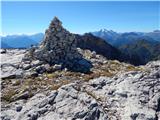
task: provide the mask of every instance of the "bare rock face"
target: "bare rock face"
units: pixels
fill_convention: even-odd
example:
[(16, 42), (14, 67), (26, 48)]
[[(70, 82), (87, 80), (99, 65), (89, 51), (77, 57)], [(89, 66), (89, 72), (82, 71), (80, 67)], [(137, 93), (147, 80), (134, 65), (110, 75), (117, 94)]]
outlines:
[(142, 66), (148, 71), (132, 71), (124, 73), (118, 74), (112, 78), (106, 77), (102, 77), (91, 80), (87, 82), (76, 82), (61, 86), (59, 89), (48, 92), (50, 94), (39, 93), (35, 95), (31, 98), (25, 102), (18, 100), (20, 101), (13, 102), (7, 105), (5, 109), (1, 111), (1, 119), (4, 120), (65, 120), (160, 120), (160, 75), (159, 77), (160, 71), (160, 61), (149, 62), (146, 66)]
[(62, 23), (56, 16), (51, 22), (48, 29), (46, 30), (44, 39), (38, 48), (32, 47), (26, 55), (24, 60), (27, 60), (31, 61), (35, 60), (39, 60), (46, 64), (46, 63), (50, 65), (61, 64), (63, 68), (67, 68), (78, 71), (88, 71), (88, 67), (89, 69), (91, 66), (89, 62), (83, 59), (81, 54), (77, 52), (75, 35), (71, 33), (62, 27)]

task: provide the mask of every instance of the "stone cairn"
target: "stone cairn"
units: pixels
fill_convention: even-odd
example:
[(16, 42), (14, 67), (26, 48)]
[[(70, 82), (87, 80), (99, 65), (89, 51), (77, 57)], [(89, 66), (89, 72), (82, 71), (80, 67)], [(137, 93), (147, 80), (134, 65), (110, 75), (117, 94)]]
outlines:
[[(78, 52), (76, 46), (76, 42), (75, 35), (71, 33), (62, 27), (62, 22), (56, 17), (54, 17), (54, 18), (51, 22), (48, 29), (45, 32), (44, 40), (42, 42), (38, 47), (32, 47), (26, 54), (23, 60), (23, 65), (21, 66), (26, 66), (24, 63), (30, 64), (30, 67), (27, 68), (35, 68), (31, 66), (37, 66), (37, 65), (32, 65), (32, 63), (38, 63), (38, 65), (38, 66), (44, 64), (48, 64), (48, 66), (52, 67), (55, 65), (61, 65), (61, 69), (66, 68), (74, 71), (85, 72), (89, 71), (91, 64), (87, 60), (83, 59), (82, 55)], [(39, 62), (36, 61), (38, 60)]]

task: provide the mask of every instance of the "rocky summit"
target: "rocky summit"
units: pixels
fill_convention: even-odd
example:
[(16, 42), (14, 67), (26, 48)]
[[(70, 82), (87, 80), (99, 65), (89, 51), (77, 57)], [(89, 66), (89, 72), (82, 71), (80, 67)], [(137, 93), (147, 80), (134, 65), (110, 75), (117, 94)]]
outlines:
[[(116, 60), (109, 60), (111, 54), (101, 55), (102, 51), (96, 50), (96, 42), (92, 42), (90, 46), (88, 47), (89, 42), (87, 40), (91, 41), (95, 37), (90, 35), (78, 36), (78, 43), (80, 48), (77, 48), (76, 44), (77, 40), (74, 34), (71, 33), (64, 29), (60, 20), (56, 17), (55, 17), (46, 31), (45, 36), (42, 42), (39, 46), (35, 47), (34, 46), (27, 50), (14, 49), (1, 50), (1, 54), (2, 62), (0, 63), (1, 67), (1, 114), (0, 116), (2, 120), (160, 120), (160, 61), (151, 61), (145, 65), (141, 66), (136, 66)], [(109, 51), (110, 48), (116, 52), (117, 51), (107, 44), (103, 44), (103, 46), (108, 46), (105, 52)], [(93, 45), (95, 49), (91, 49)]]

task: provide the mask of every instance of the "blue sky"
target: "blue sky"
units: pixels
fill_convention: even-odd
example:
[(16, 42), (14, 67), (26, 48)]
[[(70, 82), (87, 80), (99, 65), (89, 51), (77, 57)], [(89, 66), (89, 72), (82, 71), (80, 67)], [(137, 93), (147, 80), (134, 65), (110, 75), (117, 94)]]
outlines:
[(61, 21), (63, 22), (63, 26), (70, 31), (74, 33), (83, 33), (98, 30), (102, 28), (111, 29), (118, 32), (122, 32), (139, 31), (146, 32), (155, 30), (160, 28), (160, 12), (159, 8), (160, 6), (160, 2), (143, 2), (137, 2), (135, 1), (131, 2), (127, 1), (123, 2), (114, 2), (116, 1), (108, 2), (81, 2), (62, 2), (45, 1), (47, 2), (42, 1), (38, 1), (32, 2), (34, 1), (24, 2), (25, 1), (17, 2), (4, 2), (3, 0), (2, 5), (2, 32), (4, 35), (11, 34), (32, 34), (40, 32), (44, 32), (47, 27), (54, 16), (58, 16)]

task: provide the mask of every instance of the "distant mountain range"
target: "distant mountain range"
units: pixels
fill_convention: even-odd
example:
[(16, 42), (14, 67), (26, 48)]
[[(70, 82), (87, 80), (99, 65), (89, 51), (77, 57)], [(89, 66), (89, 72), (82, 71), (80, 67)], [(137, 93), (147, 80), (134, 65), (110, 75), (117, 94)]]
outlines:
[(103, 39), (107, 42), (114, 46), (118, 47), (125, 44), (129, 44), (141, 39), (145, 39), (149, 41), (159, 41), (160, 43), (160, 30), (156, 30), (152, 32), (144, 33), (146, 32), (132, 32), (118, 33), (111, 30), (101, 29), (101, 30), (94, 32), (90, 32), (94, 35)]
[[(88, 49), (92, 51), (96, 51), (96, 53), (100, 54), (108, 58), (109, 59), (116, 59), (120, 61), (130, 62), (130, 63), (135, 65), (146, 64), (148, 61), (160, 59), (160, 31), (156, 30), (152, 32), (145, 33), (141, 32), (134, 32), (118, 33), (111, 30), (102, 29), (102, 30), (94, 32), (87, 33), (83, 35), (76, 35), (77, 43), (78, 41), (77, 47), (79, 47), (83, 49)], [(37, 33), (39, 34), (29, 35), (13, 35), (2, 37), (1, 38), (1, 48), (28, 48), (32, 46), (30, 45), (37, 45), (43, 40), (44, 34), (42, 33)]]
[(38, 45), (43, 38), (44, 34), (42, 33), (36, 33), (38, 34), (30, 35), (10, 35), (3, 37), (1, 37), (1, 48), (28, 48), (32, 46), (30, 45)]

